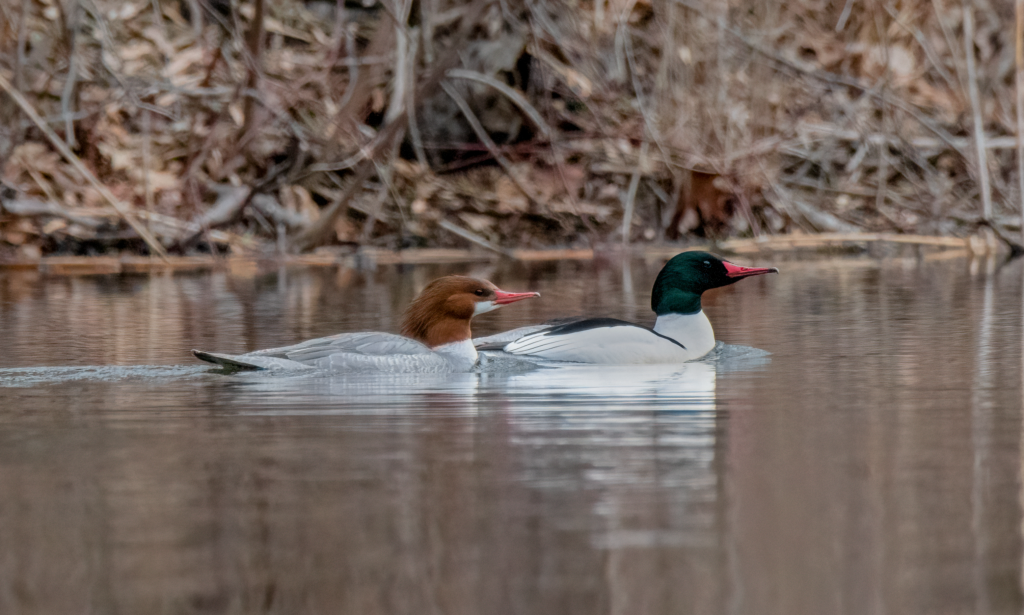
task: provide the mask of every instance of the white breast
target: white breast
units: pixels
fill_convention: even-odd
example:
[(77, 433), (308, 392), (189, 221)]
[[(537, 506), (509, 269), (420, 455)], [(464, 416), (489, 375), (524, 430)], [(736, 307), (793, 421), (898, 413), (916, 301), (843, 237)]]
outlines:
[(476, 364), (478, 358), (478, 353), (471, 339), (449, 343), (433, 348), (434, 352), (441, 355), (451, 363), (455, 372), (468, 371)]
[(658, 316), (654, 327), (654, 331), (678, 341), (696, 358), (702, 357), (715, 348), (715, 341), (714, 332), (710, 322), (702, 310), (692, 314), (685, 314), (671, 313)]

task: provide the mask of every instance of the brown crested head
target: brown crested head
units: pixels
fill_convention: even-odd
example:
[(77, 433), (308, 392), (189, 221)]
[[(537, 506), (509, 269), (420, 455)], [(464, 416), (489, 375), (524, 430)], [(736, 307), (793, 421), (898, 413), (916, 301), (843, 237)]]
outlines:
[(422, 342), (431, 347), (471, 339), (470, 322), (473, 316), (522, 299), (539, 296), (539, 293), (509, 293), (502, 291), (489, 281), (458, 275), (450, 275), (431, 281), (405, 311), (401, 333), (406, 336)]

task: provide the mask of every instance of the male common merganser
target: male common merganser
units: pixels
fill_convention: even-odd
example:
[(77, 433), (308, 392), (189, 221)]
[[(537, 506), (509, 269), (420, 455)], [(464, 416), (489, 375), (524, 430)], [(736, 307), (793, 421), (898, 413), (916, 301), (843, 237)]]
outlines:
[(468, 372), (477, 362), (478, 354), (472, 340), (470, 321), (475, 316), (524, 299), (541, 296), (537, 292), (511, 293), (500, 290), (491, 282), (458, 275), (450, 275), (431, 281), (405, 311), (400, 335), (379, 332), (347, 333), (310, 340), (291, 346), (256, 351), (240, 355), (229, 355), (193, 350), (193, 354), (199, 359), (236, 369), (281, 369), (296, 370), (317, 369), (334, 372), (359, 371), (410, 372)]
[(703, 357), (716, 346), (713, 328), (701, 307), (701, 296), (704, 291), (734, 283), (744, 278), (773, 272), (778, 273), (778, 268), (759, 268), (738, 266), (707, 252), (693, 251), (676, 255), (663, 267), (654, 284), (651, 305), (658, 318), (653, 329), (612, 318), (591, 318), (550, 325), (527, 327), (476, 340), (477, 350), (502, 350), (507, 353), (549, 360), (599, 364), (652, 364), (685, 362)]

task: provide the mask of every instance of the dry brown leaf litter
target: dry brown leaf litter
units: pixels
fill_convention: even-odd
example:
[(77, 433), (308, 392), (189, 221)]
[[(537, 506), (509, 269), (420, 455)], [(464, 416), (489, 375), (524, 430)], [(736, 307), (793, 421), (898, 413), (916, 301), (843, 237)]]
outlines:
[[(190, 14), (187, 1), (34, 0), (0, 7), (0, 70), (116, 196), (131, 206), (171, 252), (277, 250), (326, 245), (465, 246), (467, 240), (440, 227), (442, 219), (494, 244), (509, 247), (579, 246), (617, 239), (633, 175), (639, 175), (629, 236), (635, 241), (661, 241), (663, 237), (855, 230), (964, 235), (973, 232), (980, 219), (960, 3), (914, 1), (894, 3), (598, 1), (473, 4), (434, 2), (430, 15), (418, 4), (274, 1), (229, 3), (199, 1), (207, 10)], [(10, 101), (1, 95), (0, 160), (0, 256), (146, 250), (136, 235)], [(1013, 4), (980, 2), (975, 5), (977, 79), (981, 92), (997, 226), (1019, 226), (1015, 150)], [(424, 83), (432, 69), (465, 68), (510, 87), (530, 108), (482, 81), (448, 77), (495, 145), (483, 145), (465, 115), (445, 92)], [(260, 46), (249, 40), (256, 12), (263, 13)], [(322, 223), (330, 230), (311, 242), (299, 239)], [(438, 67), (453, 48), (457, 63)], [(645, 139), (651, 144), (643, 162), (638, 154)], [(320, 216), (339, 202), (339, 216)]]

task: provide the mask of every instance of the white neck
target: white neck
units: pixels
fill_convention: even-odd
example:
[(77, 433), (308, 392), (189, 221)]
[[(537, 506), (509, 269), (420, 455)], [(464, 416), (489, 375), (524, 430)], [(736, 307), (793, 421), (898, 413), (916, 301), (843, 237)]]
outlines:
[(684, 346), (697, 357), (705, 355), (715, 347), (715, 341), (714, 332), (710, 322), (702, 310), (692, 314), (686, 314), (670, 313), (658, 316), (654, 328), (655, 332), (675, 340)]
[(478, 353), (471, 339), (460, 341), (452, 342), (438, 346), (433, 348), (433, 351), (444, 356), (457, 370), (467, 371), (475, 365), (478, 359)]
[(480, 301), (475, 304), (474, 311), (474, 316), (491, 311), (500, 307), (502, 307), (492, 301)]

